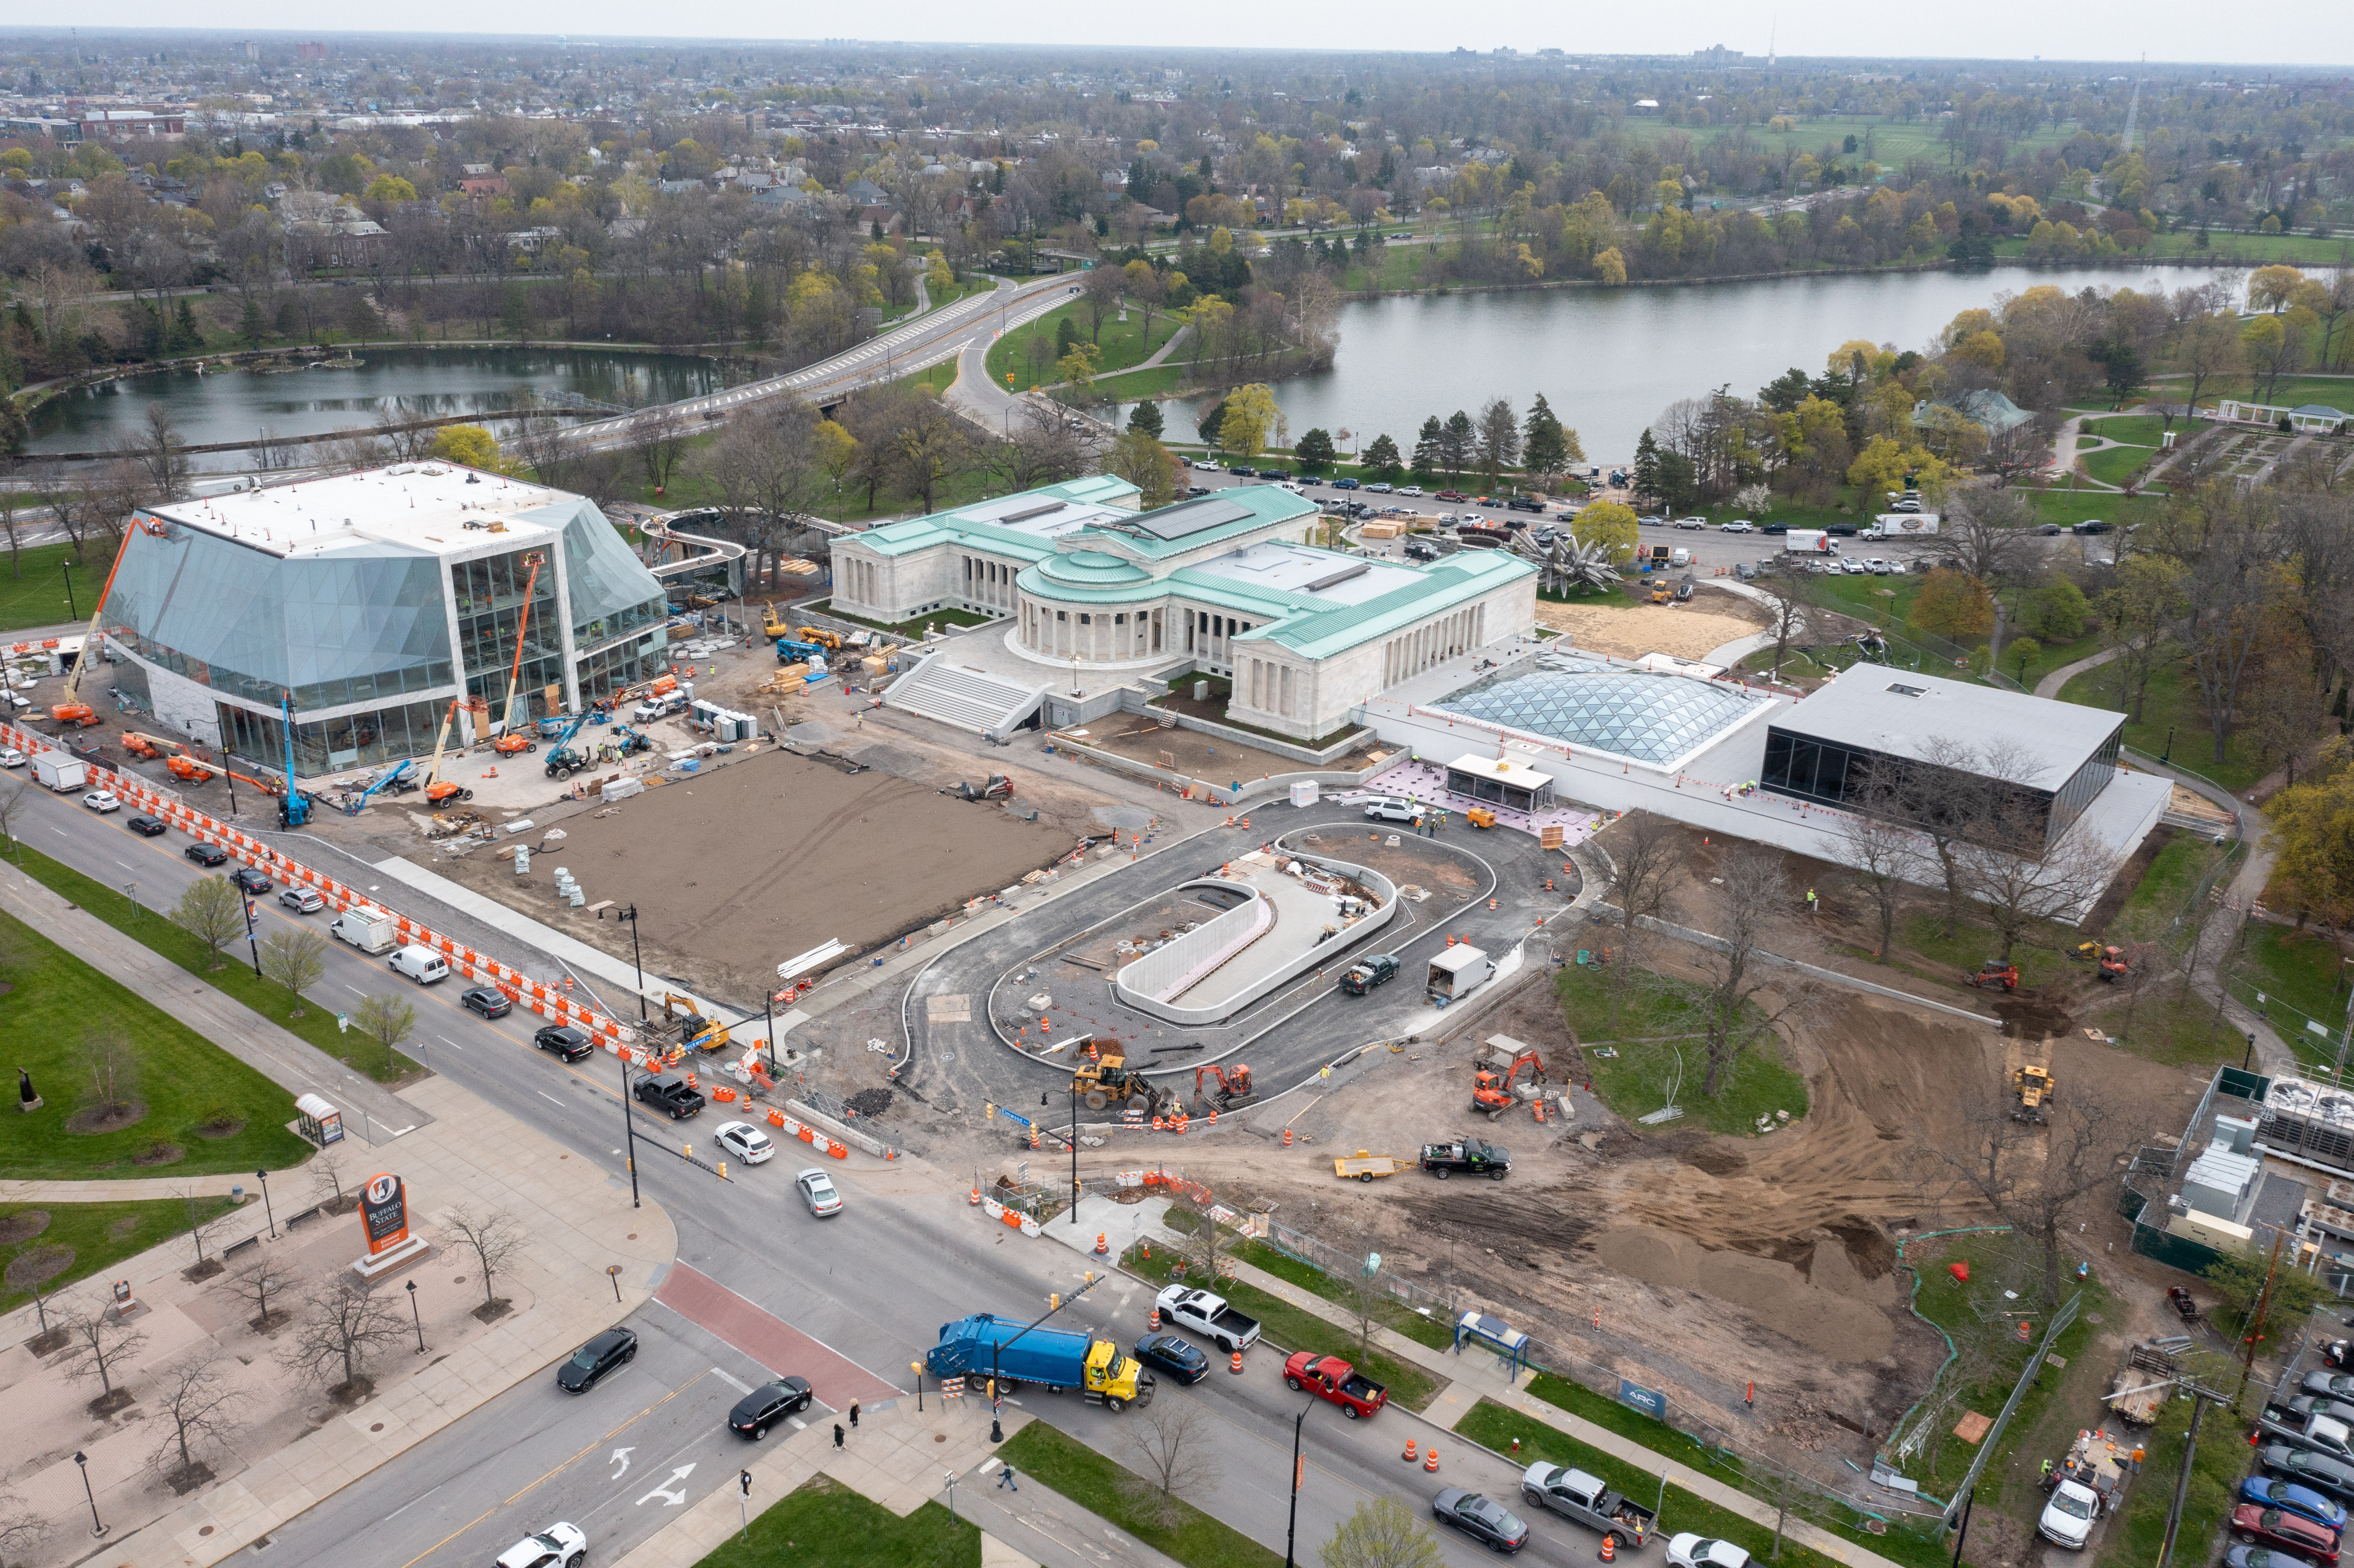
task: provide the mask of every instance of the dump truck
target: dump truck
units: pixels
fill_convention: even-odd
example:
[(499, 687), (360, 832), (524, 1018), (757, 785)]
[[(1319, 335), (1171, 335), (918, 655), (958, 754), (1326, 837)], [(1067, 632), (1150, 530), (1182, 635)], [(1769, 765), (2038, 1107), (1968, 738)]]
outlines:
[(1602, 1480), (1584, 1471), (1540, 1462), (1532, 1465), (1522, 1475), (1522, 1487), (1526, 1500), (1602, 1532), (1616, 1550), (1630, 1547), (1640, 1550), (1656, 1522), (1657, 1515), (1608, 1488)]
[(1484, 951), (1462, 943), (1434, 955), (1429, 962), (1426, 984), (1426, 994), (1442, 1007), (1464, 997), (1494, 975), (1494, 964)]
[(1373, 1415), (1388, 1400), (1386, 1388), (1358, 1372), (1351, 1363), (1333, 1356), (1318, 1356), (1307, 1351), (1294, 1352), (1285, 1362), (1285, 1382), (1293, 1391), (1310, 1391), (1341, 1407), (1346, 1418), (1354, 1419)]
[(1117, 1414), (1130, 1404), (1150, 1404), (1156, 1381), (1113, 1340), (1079, 1331), (1026, 1325), (987, 1314), (974, 1314), (941, 1327), (937, 1344), (926, 1352), (925, 1366), (937, 1378), (962, 1377), (970, 1392), (983, 1393), (993, 1375), (1002, 1394), (1030, 1384), (1055, 1391), (1076, 1389), (1088, 1401)]
[(1224, 1298), (1205, 1289), (1172, 1285), (1160, 1292), (1155, 1301), (1164, 1319), (1181, 1328), (1190, 1330), (1211, 1340), (1224, 1352), (1230, 1354), (1257, 1343), (1262, 1331), (1259, 1320), (1234, 1309)]

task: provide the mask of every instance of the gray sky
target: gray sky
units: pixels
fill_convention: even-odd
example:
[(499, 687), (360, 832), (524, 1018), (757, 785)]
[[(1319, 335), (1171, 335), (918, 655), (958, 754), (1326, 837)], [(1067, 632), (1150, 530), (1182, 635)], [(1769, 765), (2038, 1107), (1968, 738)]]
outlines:
[(1122, 45), (1196, 45), (1206, 48), (1330, 48), (1422, 50), (1559, 48), (1575, 54), (1681, 53), (1718, 44), (1762, 57), (1772, 38), (1783, 55), (2100, 59), (2133, 58), (2146, 47), (2153, 61), (2291, 65), (2301, 71), (2354, 61), (2354, 8), (2336, 0), (2295, 6), (2222, 7), (2184, 0), (2090, 5), (2009, 0), (1922, 5), (1684, 0), (1675, 5), (1563, 5), (1548, 0), (1494, 0), (1478, 8), (1381, 0), (1345, 5), (1266, 5), (1256, 0), (1199, 0), (1178, 7), (1074, 0), (975, 7), (966, 0), (896, 0), (887, 7), (779, 6), (768, 0), (705, 0), (691, 7), (652, 7), (620, 0), (412, 0), (390, 11), (323, 7), (313, 0), (223, 0), (196, 15), (177, 0), (130, 0), (107, 10), (105, 26), (301, 30), (378, 26), (429, 34), (501, 33), (773, 38), (823, 35), (899, 39)]

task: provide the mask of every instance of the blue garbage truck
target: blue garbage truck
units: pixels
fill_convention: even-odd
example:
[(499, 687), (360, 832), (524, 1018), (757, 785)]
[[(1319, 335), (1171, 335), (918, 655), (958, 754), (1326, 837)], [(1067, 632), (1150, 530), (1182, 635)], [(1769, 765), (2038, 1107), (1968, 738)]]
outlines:
[(1150, 1404), (1156, 1381), (1112, 1340), (1080, 1331), (1034, 1327), (982, 1313), (943, 1325), (937, 1343), (926, 1355), (927, 1369), (937, 1378), (965, 1377), (969, 1392), (984, 1394), (993, 1372), (1004, 1394), (1031, 1384), (1056, 1392), (1076, 1388), (1086, 1400), (1117, 1413), (1130, 1404)]

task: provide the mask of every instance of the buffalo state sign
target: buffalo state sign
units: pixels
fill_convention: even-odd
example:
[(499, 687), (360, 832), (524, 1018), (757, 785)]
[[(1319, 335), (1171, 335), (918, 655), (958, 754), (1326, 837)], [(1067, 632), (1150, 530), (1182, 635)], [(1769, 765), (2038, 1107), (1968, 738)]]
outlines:
[(362, 1192), (361, 1212), (370, 1255), (377, 1255), (407, 1241), (408, 1234), (405, 1188), (399, 1177), (387, 1172), (370, 1177)]

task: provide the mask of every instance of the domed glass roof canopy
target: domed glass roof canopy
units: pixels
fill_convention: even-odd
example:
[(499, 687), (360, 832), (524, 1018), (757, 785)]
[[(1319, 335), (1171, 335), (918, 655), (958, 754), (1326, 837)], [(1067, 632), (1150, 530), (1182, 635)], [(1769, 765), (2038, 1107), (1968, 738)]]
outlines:
[(1654, 764), (1667, 764), (1706, 745), (1749, 715), (1764, 699), (1747, 696), (1738, 689), (1673, 673), (1621, 671), (1583, 661), (1547, 656), (1530, 673), (1493, 677), (1437, 705), (1439, 710), (1506, 726), (1526, 733)]

